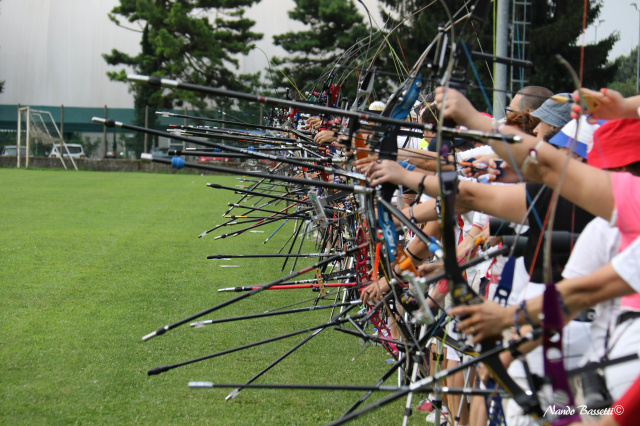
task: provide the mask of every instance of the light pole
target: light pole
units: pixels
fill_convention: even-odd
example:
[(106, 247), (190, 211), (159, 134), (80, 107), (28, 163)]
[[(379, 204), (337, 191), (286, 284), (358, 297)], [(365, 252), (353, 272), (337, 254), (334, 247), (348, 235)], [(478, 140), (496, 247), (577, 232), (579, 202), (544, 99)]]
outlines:
[(597, 35), (598, 27), (599, 27), (601, 23), (605, 22), (605, 20), (603, 19), (599, 19), (595, 25), (595, 39), (594, 41), (597, 45), (598, 40)]
[(637, 4), (635, 2), (630, 4), (638, 11), (639, 15), (639, 42), (637, 50), (638, 54), (637, 55), (637, 65), (636, 86), (636, 94), (640, 94), (640, 9), (639, 9)]

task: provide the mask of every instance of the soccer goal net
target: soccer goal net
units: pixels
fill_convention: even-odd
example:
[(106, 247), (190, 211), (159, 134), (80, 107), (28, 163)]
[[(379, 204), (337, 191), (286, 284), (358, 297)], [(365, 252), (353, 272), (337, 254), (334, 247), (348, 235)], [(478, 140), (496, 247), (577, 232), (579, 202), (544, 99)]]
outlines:
[[(24, 157), (25, 168), (29, 168), (29, 159), (32, 147), (37, 143), (41, 143), (45, 146), (51, 145), (52, 147), (56, 146), (71, 162), (75, 170), (79, 170), (73, 158), (69, 155), (69, 151), (58, 126), (50, 112), (34, 109), (30, 107), (21, 107), (19, 110), (17, 126), (17, 167), (20, 168), (21, 164), (21, 157)], [(60, 160), (64, 168), (68, 169), (64, 159), (64, 155), (57, 156)], [(20, 149), (24, 143), (25, 150)]]

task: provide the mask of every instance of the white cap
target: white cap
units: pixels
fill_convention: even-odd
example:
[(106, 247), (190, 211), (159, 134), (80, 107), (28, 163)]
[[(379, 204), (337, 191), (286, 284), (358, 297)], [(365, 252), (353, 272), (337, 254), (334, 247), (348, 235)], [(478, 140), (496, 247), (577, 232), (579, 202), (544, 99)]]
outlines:
[(385, 109), (386, 105), (384, 102), (379, 101), (375, 101), (371, 103), (369, 107), (369, 111), (374, 111), (381, 112)]

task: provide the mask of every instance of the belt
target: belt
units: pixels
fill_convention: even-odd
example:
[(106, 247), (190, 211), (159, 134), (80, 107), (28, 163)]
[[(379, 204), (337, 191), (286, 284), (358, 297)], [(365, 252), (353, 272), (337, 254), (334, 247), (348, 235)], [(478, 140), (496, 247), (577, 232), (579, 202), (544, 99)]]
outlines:
[(618, 326), (628, 320), (631, 320), (640, 317), (640, 311), (628, 311), (620, 314), (617, 318), (616, 322), (616, 326)]

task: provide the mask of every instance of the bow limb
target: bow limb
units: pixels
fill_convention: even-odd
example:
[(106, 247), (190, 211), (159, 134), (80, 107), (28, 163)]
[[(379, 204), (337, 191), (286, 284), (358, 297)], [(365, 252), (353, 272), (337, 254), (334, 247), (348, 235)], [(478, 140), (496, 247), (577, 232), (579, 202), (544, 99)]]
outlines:
[(553, 393), (551, 403), (559, 408), (560, 416), (552, 422), (553, 426), (563, 426), (576, 421), (580, 421), (580, 415), (576, 413), (574, 396), (569, 385), (567, 373), (564, 366), (564, 360), (562, 348), (562, 332), (564, 325), (564, 319), (561, 311), (560, 296), (556, 289), (555, 284), (550, 282), (546, 284), (543, 300), (543, 353), (545, 377), (550, 378)]
[[(397, 252), (397, 237), (394, 224), (384, 206), (383, 201), (390, 202), (396, 187), (387, 183), (382, 185), (377, 196), (378, 200), (377, 206), (378, 224), (385, 244), (384, 255), (379, 258), (383, 267), (382, 271), (386, 276), (392, 289), (394, 289), (391, 264), (395, 259)], [(421, 56), (416, 64), (412, 73), (390, 98), (381, 116), (403, 121), (409, 113), (419, 95), (422, 85), (421, 75), (419, 71), (426, 57), (426, 53)], [(379, 141), (380, 151), (379, 159), (397, 160), (397, 140), (400, 129), (400, 124), (387, 124), (382, 131), (374, 134), (372, 138)], [(370, 232), (372, 240), (378, 237), (378, 233)], [(411, 334), (407, 330), (402, 330), (406, 338)], [(370, 227), (375, 222), (370, 221)], [(377, 260), (374, 266), (378, 266)]]
[[(547, 226), (544, 254), (544, 279), (546, 286), (543, 298), (543, 355), (545, 376), (550, 377), (553, 394), (553, 403), (563, 407), (575, 407), (575, 399), (570, 387), (567, 373), (564, 364), (562, 341), (562, 333), (564, 322), (560, 306), (560, 296), (551, 278), (551, 243), (555, 217), (561, 187), (570, 159), (570, 155), (575, 146), (580, 128), (580, 120), (578, 116), (577, 120), (576, 133), (569, 148), (566, 161), (559, 176), (556, 188), (553, 194), (549, 215), (548, 228)], [(572, 410), (565, 410), (569, 413), (564, 415), (564, 410), (561, 410), (562, 414), (552, 423), (556, 426), (562, 426), (581, 419), (578, 414), (571, 414)], [(559, 61), (569, 72), (579, 93), (581, 83), (575, 71), (565, 59), (559, 55), (555, 56)], [(579, 104), (584, 107), (586, 103), (580, 94)]]
[[(455, 237), (454, 233), (455, 225), (454, 217), (451, 213), (455, 204), (455, 197), (457, 190), (457, 171), (446, 171), (441, 175), (441, 195), (439, 199), (442, 217), (441, 222), (442, 239), (445, 262), (445, 274), (454, 306), (465, 305), (473, 305), (483, 303), (483, 301), (467, 283), (457, 262), (455, 250)], [(542, 411), (537, 399), (521, 389), (508, 374), (498, 355), (487, 358), (484, 362), (485, 366), (492, 372), (497, 381), (514, 399), (523, 409), (525, 413), (531, 414), (538, 417), (542, 417)], [(485, 340), (480, 343), (480, 352), (490, 351), (497, 346), (495, 341)]]
[[(440, 180), (438, 200), (440, 204), (441, 218), (440, 222), (445, 266), (445, 275), (453, 301), (453, 306), (478, 304), (484, 301), (474, 292), (463, 277), (462, 272), (457, 262), (454, 230), (455, 226), (454, 214), (455, 202), (458, 186), (458, 177), (456, 171), (442, 171), (441, 162), (437, 162), (437, 169)], [(530, 394), (522, 390), (508, 374), (498, 355), (486, 358), (483, 362), (488, 369), (492, 371), (496, 380), (514, 399), (523, 409), (525, 413), (538, 417), (542, 417), (542, 410), (537, 399)], [(454, 55), (455, 51), (453, 28), (450, 35), (450, 57), (444, 81), (444, 95), (443, 104), (446, 103), (446, 96), (454, 66), (455, 59)], [(491, 351), (497, 346), (495, 341), (486, 340), (480, 343), (481, 352)], [(442, 153), (442, 135), (441, 126), (439, 126), (437, 137), (437, 151), (440, 155), (449, 153)], [(481, 13), (487, 9), (488, 2), (481, 0), (475, 6)], [(481, 22), (483, 17), (475, 15), (475, 9), (470, 19)], [(440, 124), (444, 122), (444, 106), (441, 110)]]
[[(455, 170), (443, 172), (441, 161), (436, 162), (437, 172), (440, 178), (438, 203), (440, 203), (440, 226), (444, 256), (445, 274), (453, 300), (454, 306), (465, 304), (477, 304), (483, 302), (480, 298), (468, 285), (457, 262), (454, 230), (455, 226), (454, 212), (456, 195), (458, 190), (458, 176)], [(446, 101), (446, 95), (454, 68), (455, 58), (454, 30), (451, 26), (449, 41), (449, 59), (443, 85), (445, 89), (443, 105)], [(436, 152), (442, 155), (442, 127), (440, 124), (436, 137)], [(441, 108), (439, 124), (444, 123), (444, 108)], [(447, 7), (443, 4), (450, 20), (452, 19)], [(482, 0), (477, 3), (481, 3), (486, 1)], [(446, 158), (448, 153), (444, 153)]]
[[(398, 359), (400, 355), (397, 345), (391, 341), (392, 337), (391, 331), (384, 321), (380, 317), (380, 309), (384, 306), (380, 303), (376, 304), (367, 301), (368, 312), (366, 317), (378, 330), (381, 336), (388, 340), (382, 342), (383, 347), (391, 354), (394, 359)], [(362, 282), (368, 278), (366, 245), (365, 248), (359, 251), (356, 258), (356, 273), (357, 281)], [(374, 271), (372, 275), (374, 282), (377, 278), (377, 267), (380, 255), (380, 243), (376, 243), (376, 248), (374, 262)], [(363, 241), (365, 237), (362, 229), (358, 229), (357, 241)], [(365, 291), (364, 287), (361, 291)]]
[[(560, 194), (566, 171), (570, 161), (570, 154), (573, 150), (577, 142), (580, 129), (580, 120), (578, 116), (576, 130), (569, 147), (566, 159), (561, 172), (558, 178), (557, 184), (552, 198), (547, 229), (546, 233), (545, 248), (543, 253), (544, 259), (544, 266), (543, 275), (545, 284), (552, 282), (551, 265), (551, 237), (554, 227), (555, 215)], [(576, 72), (566, 60), (561, 55), (556, 55), (556, 59), (566, 68), (570, 75), (577, 91), (579, 92), (581, 83)], [(583, 96), (580, 93), (579, 104), (586, 109), (586, 103)]]

